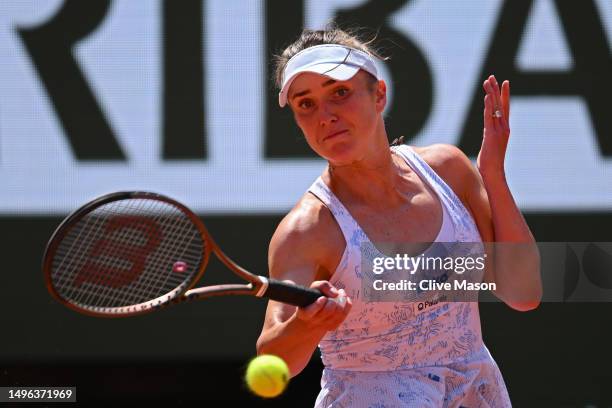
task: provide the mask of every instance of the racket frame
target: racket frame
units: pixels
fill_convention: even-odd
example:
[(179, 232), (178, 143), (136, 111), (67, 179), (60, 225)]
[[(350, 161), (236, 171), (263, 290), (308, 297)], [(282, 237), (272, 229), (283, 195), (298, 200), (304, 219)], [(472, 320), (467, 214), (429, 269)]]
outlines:
[[(96, 317), (121, 317), (144, 314), (168, 305), (201, 298), (225, 295), (241, 295), (264, 296), (270, 282), (267, 278), (253, 274), (238, 265), (222, 252), (198, 216), (182, 203), (161, 194), (142, 191), (123, 191), (106, 194), (91, 201), (69, 214), (54, 231), (45, 249), (43, 260), (43, 269), (45, 280), (45, 284), (50, 294), (59, 302), (65, 306), (77, 312)], [(205, 243), (202, 258), (197, 271), (191, 279), (185, 281), (174, 289), (159, 297), (134, 305), (118, 307), (100, 307), (98, 311), (79, 306), (61, 296), (55, 287), (51, 276), (54, 256), (60, 243), (73, 227), (86, 215), (106, 204), (127, 199), (151, 199), (167, 203), (175, 207), (187, 216), (200, 233)], [(201, 278), (207, 266), (213, 252), (224, 265), (237, 275), (250, 283), (247, 284), (224, 284), (193, 288)]]

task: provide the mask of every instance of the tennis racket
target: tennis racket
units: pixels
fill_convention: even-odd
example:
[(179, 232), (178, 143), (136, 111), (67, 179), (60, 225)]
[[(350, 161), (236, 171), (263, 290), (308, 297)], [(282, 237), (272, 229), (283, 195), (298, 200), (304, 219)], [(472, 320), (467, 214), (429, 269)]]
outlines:
[[(73, 310), (98, 317), (117, 317), (141, 314), (184, 301), (224, 295), (248, 295), (267, 298), (297, 306), (308, 306), (323, 294), (319, 291), (256, 275), (242, 268), (225, 255), (215, 243), (200, 219), (184, 205), (163, 195), (147, 192), (117, 192), (100, 197), (86, 204), (68, 216), (53, 233), (44, 253), (43, 269), (48, 290), (60, 302)], [(227, 284), (192, 288), (202, 276), (213, 252), (224, 265), (248, 283), (240, 284)]]

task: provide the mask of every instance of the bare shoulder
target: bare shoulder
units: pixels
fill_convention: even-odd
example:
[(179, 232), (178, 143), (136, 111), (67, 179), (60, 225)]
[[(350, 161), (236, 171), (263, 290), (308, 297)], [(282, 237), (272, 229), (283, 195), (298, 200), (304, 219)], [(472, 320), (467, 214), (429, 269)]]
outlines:
[(429, 146), (419, 147), (412, 147), (415, 151), (453, 190), (464, 202), (467, 198), (466, 194), (473, 185), (478, 182), (478, 174), (476, 169), (470, 160), (458, 147), (448, 144), (434, 144)]
[(283, 218), (272, 237), (269, 249), (270, 274), (278, 278), (291, 279), (299, 283), (302, 281), (301, 277), (286, 275), (284, 271), (295, 270), (314, 269), (317, 279), (328, 279), (339, 262), (344, 250), (345, 242), (341, 231), (329, 209), (319, 200), (310, 193), (306, 193), (288, 214)]
[(464, 171), (473, 166), (468, 157), (456, 146), (448, 144), (432, 144), (432, 145), (420, 147), (412, 147), (434, 170), (442, 169), (446, 166), (450, 166), (455, 170), (463, 168)]
[(493, 241), (495, 236), (492, 221), (492, 215), (488, 195), (485, 189), (479, 172), (469, 159), (460, 149), (455, 146), (444, 144), (437, 144), (414, 149), (453, 190), (463, 203), (466, 208), (470, 210), (484, 241)]

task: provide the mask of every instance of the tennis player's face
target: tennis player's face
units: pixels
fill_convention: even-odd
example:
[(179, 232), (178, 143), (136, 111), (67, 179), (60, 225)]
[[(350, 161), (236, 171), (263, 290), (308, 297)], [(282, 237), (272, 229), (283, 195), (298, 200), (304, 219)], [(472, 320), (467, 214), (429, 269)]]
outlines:
[(382, 120), (380, 115), (386, 102), (384, 84), (379, 83), (377, 89), (373, 89), (367, 73), (360, 70), (354, 77), (346, 81), (337, 81), (325, 76), (313, 73), (303, 73), (294, 80), (289, 90), (289, 102), (297, 124), (303, 132), (310, 147), (320, 156), (337, 165), (348, 164), (363, 159), (374, 146), (378, 121)]

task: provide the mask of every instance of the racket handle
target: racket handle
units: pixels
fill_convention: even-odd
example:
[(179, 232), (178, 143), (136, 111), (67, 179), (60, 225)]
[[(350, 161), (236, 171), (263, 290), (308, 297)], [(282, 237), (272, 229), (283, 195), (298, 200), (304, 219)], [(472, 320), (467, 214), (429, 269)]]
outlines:
[(273, 279), (268, 279), (268, 286), (264, 293), (261, 296), (274, 300), (300, 307), (305, 307), (315, 302), (322, 294), (319, 290), (308, 288)]

